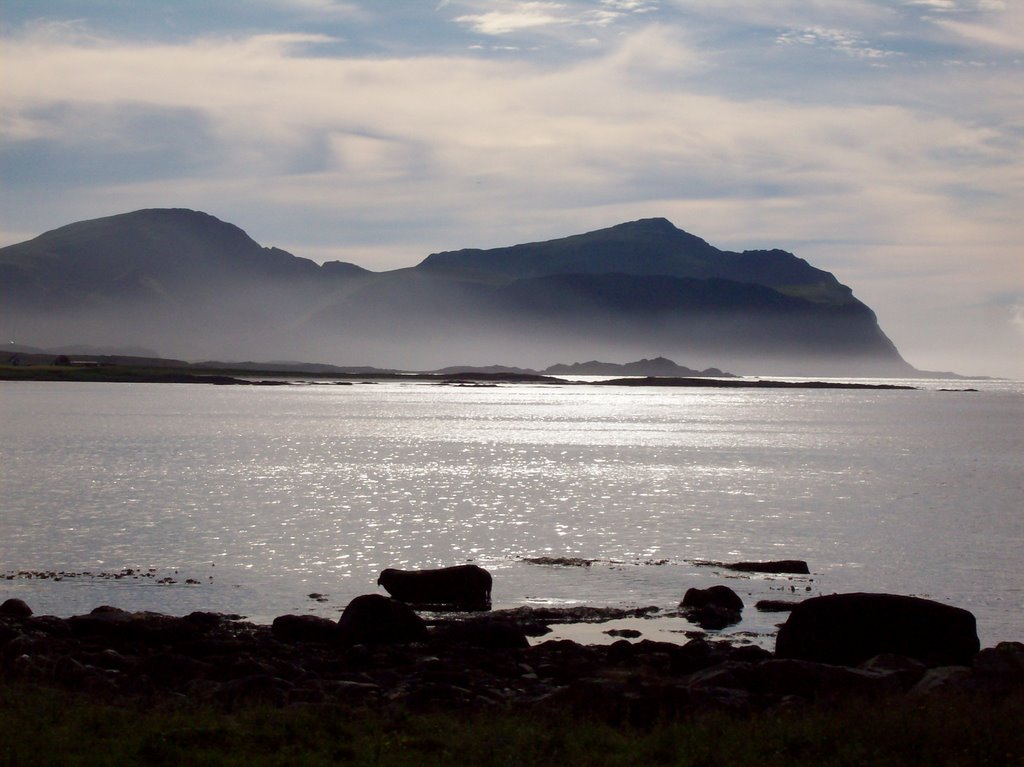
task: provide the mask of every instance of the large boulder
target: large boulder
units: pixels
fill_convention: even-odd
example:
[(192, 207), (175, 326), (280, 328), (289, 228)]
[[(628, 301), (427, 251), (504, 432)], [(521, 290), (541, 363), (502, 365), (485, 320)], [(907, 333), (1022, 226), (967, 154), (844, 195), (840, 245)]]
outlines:
[(354, 598), (345, 609), (338, 622), (338, 633), (342, 642), (349, 645), (362, 644), (392, 644), (422, 641), (428, 636), (425, 622), (405, 604), (378, 594), (368, 594)]
[(691, 588), (687, 590), (680, 605), (687, 619), (708, 630), (719, 630), (740, 621), (743, 607), (742, 599), (729, 587), (722, 585), (716, 585), (705, 589)]
[(420, 605), (447, 606), (475, 610), (485, 610), (490, 608), (491, 600), (492, 576), (488, 571), (476, 565), (460, 565), (446, 568), (411, 571), (406, 571), (390, 568), (381, 572), (377, 581), (392, 597), (401, 601)]
[(930, 666), (951, 665), (969, 665), (980, 647), (974, 615), (963, 609), (921, 598), (888, 594), (850, 593), (809, 598), (797, 605), (779, 631), (776, 642), (776, 655), (781, 658), (792, 658), (841, 665), (856, 666), (879, 654), (890, 653), (914, 658)]
[(301, 615), (287, 614), (275, 618), (272, 624), (272, 633), (275, 638), (287, 642), (319, 642), (326, 643), (333, 642), (337, 637), (339, 629), (338, 624), (330, 619), (312, 615)]
[(0, 617), (23, 618), (28, 618), (32, 616), (33, 612), (31, 608), (22, 600), (17, 598), (9, 598), (0, 605)]

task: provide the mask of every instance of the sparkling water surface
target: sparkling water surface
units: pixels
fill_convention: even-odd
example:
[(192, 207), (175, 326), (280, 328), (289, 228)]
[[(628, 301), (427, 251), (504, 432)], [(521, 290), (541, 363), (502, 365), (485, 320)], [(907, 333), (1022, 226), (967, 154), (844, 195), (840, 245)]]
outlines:
[[(493, 571), (495, 607), (529, 604), (675, 607), (688, 587), (726, 582), (745, 598), (745, 619), (731, 631), (768, 635), (783, 616), (753, 611), (753, 602), (859, 589), (918, 594), (972, 609), (984, 643), (1024, 639), (1024, 385), (1013, 382), (918, 382), (916, 391), (632, 388), (519, 384), (463, 388), (414, 381), (260, 387), (153, 384), (0, 383), (0, 575), (0, 598), (23, 597), (37, 612), (69, 616), (103, 604), (183, 615), (197, 609), (238, 613), (263, 623), (289, 611), (335, 617), (353, 596), (377, 591), (376, 576), (384, 567), (434, 567), (473, 561)], [(695, 562), (784, 558), (807, 559), (811, 577), (739, 576)], [(551, 567), (523, 561), (538, 556), (595, 559), (591, 567)], [(66, 572), (62, 579), (27, 577), (22, 571)]]

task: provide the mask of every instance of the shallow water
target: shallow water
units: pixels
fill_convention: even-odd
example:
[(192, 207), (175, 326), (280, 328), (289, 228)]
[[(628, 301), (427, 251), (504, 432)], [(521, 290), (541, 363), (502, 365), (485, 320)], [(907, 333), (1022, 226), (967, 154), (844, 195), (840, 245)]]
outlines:
[[(412, 382), (274, 387), (214, 387), (197, 385), (0, 383), (0, 572), (61, 571), (77, 574), (62, 580), (16, 577), (0, 586), (0, 597), (21, 596), (37, 611), (69, 616), (101, 604), (182, 614), (198, 608), (240, 613), (261, 621), (289, 611), (335, 616), (354, 595), (375, 591), (376, 574), (385, 567), (428, 567), (474, 561), (495, 573), (495, 605), (582, 604), (674, 607), (687, 587), (727, 581), (751, 604), (758, 599), (864, 589), (919, 594), (966, 607), (977, 614), (983, 643), (1024, 637), (1024, 513), (1024, 386), (1014, 383), (970, 383), (982, 392), (939, 392), (965, 383), (928, 381), (917, 391), (670, 389), (542, 386), (454, 387)], [(813, 571), (811, 578), (733, 577), (692, 561), (805, 558)], [(597, 560), (589, 569), (537, 566), (522, 558), (565, 555)], [(784, 616), (748, 611), (738, 630), (765, 634)], [(113, 578), (126, 567), (145, 573)]]

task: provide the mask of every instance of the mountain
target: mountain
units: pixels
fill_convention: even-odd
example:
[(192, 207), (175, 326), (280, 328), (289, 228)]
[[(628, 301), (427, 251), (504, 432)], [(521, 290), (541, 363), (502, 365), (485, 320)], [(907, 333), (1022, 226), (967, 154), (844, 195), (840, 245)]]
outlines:
[(768, 286), (782, 293), (825, 303), (853, 302), (852, 290), (840, 284), (833, 275), (810, 266), (807, 262), (781, 250), (758, 250), (739, 253), (718, 250), (700, 238), (678, 229), (664, 218), (653, 218), (618, 225), (606, 229), (552, 241), (486, 250), (464, 250), (432, 254), (418, 267), (426, 271), (459, 275), (491, 276), (508, 280), (570, 274), (589, 275), (621, 274), (709, 279), (715, 278)]
[(431, 254), (415, 267), (375, 273), (342, 261), (320, 265), (276, 248), (264, 248), (237, 227), (198, 211), (159, 208), (75, 223), (0, 250), (0, 332), (35, 346), (79, 344), (154, 348), (167, 355), (189, 359), (308, 359), (406, 369), (434, 369), (456, 361), (482, 365), (495, 363), (541, 369), (558, 359), (589, 357), (632, 359), (651, 352), (737, 372), (851, 375), (905, 375), (913, 371), (878, 326), (874, 313), (833, 276), (782, 250), (723, 251), (657, 217), (555, 240), (486, 250), (460, 250)]
[(645, 359), (622, 364), (596, 361), (568, 364), (557, 364), (549, 367), (542, 372), (546, 375), (562, 376), (569, 375), (602, 376), (684, 377), (733, 377), (717, 368), (709, 368), (699, 372), (662, 357), (652, 359)]

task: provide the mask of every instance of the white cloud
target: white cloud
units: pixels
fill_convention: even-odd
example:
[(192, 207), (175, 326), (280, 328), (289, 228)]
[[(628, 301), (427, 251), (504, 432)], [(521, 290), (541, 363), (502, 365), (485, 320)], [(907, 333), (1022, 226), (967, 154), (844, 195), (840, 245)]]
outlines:
[(778, 35), (776, 39), (777, 43), (785, 45), (795, 45), (822, 46), (836, 50), (852, 57), (874, 59), (879, 59), (894, 55), (894, 52), (875, 47), (854, 35), (843, 30), (818, 27), (807, 27), (797, 30), (788, 30)]
[(1009, 310), (1009, 320), (1012, 327), (1024, 337), (1024, 301), (1011, 306)]
[(258, 0), (266, 5), (317, 17), (328, 18), (356, 18), (365, 19), (369, 18), (369, 14), (356, 3), (339, 0)]
[[(160, 138), (136, 135), (138, 121), (117, 119), (122, 114), (189, 115), (203, 128), (174, 145), (176, 154), (195, 149), (188, 169), (84, 183), (80, 193), (63, 189), (60, 208), (15, 186), (10, 173), (0, 173), (8, 232), (47, 215), (47, 229), (71, 220), (147, 206), (194, 206), (241, 225), (261, 242), (280, 244), (298, 255), (347, 258), (370, 268), (393, 268), (435, 250), (466, 246), (491, 246), (564, 235), (644, 216), (663, 215), (721, 247), (785, 247), (836, 274), (879, 311), (887, 330), (903, 348), (899, 329), (885, 325), (886, 316), (916, 322), (939, 315), (953, 303), (981, 302), (994, 288), (1024, 292), (1017, 251), (1024, 198), (1024, 140), (1017, 129), (1024, 119), (1016, 76), (958, 70), (938, 80), (933, 72), (906, 66), (889, 70), (885, 79), (838, 81), (843, 98), (816, 101), (796, 88), (790, 98), (740, 96), (718, 81), (713, 52), (699, 48), (685, 32), (654, 24), (624, 34), (613, 47), (558, 63), (459, 56), (331, 58), (312, 52), (334, 39), (323, 35), (285, 34), (147, 44), (100, 39), (78, 27), (36, 27), (2, 41), (5, 71), (0, 88), (0, 163), (39, 144), (87, 154), (96, 142), (158, 151)], [(873, 46), (840, 23), (807, 26), (812, 44), (845, 47), (856, 57)], [(560, 3), (526, 3), (521, 9), (579, 22), (578, 7)], [(758, 16), (764, 4), (735, 1), (731, 8)], [(877, 11), (870, 3), (851, 3), (862, 21)], [(920, 296), (912, 317), (904, 307), (908, 296)], [(906, 338), (923, 350), (927, 340), (908, 332)]]
[(995, 19), (987, 23), (971, 23), (947, 19), (936, 19), (935, 24), (964, 43), (1015, 53), (1024, 52), (1024, 15), (1018, 13)]
[(467, 13), (455, 17), (454, 21), (469, 28), (476, 33), (491, 36), (500, 36), (528, 32), (543, 32), (579, 28), (607, 28), (626, 17), (657, 11), (657, 4), (646, 0), (602, 0), (599, 8), (594, 8), (592, 3), (575, 0), (568, 2), (555, 2), (540, 0), (490, 0), (484, 3), (474, 3), (478, 8), (477, 12)]
[(503, 35), (524, 30), (571, 23), (573, 19), (566, 13), (567, 7), (564, 3), (542, 2), (525, 2), (510, 4), (506, 10), (499, 10), (476, 14), (468, 14), (456, 17), (455, 21), (469, 26), (476, 32), (486, 35)]

